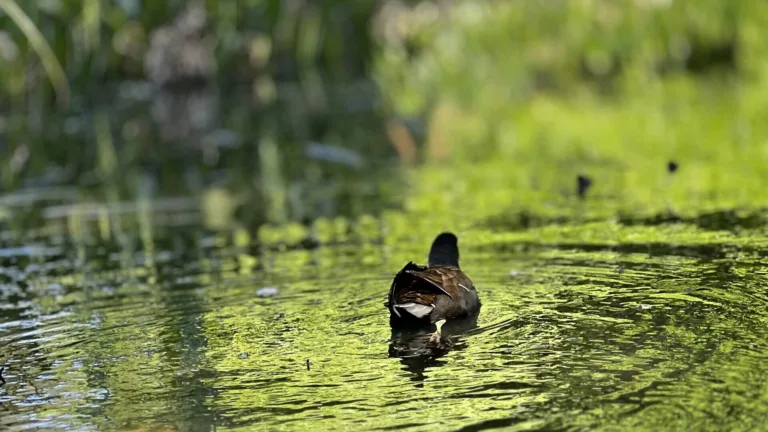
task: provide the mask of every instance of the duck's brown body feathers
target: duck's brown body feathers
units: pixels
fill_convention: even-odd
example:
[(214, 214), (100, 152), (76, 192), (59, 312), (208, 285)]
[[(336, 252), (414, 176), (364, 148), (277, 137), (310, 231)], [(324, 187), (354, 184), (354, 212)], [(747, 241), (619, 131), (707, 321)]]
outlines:
[(438, 321), (466, 317), (478, 311), (480, 304), (479, 299), (473, 283), (457, 266), (445, 265), (421, 266), (410, 261), (395, 277), (390, 289), (388, 307), (390, 311), (390, 324), (401, 324), (405, 325), (422, 323), (426, 324)]

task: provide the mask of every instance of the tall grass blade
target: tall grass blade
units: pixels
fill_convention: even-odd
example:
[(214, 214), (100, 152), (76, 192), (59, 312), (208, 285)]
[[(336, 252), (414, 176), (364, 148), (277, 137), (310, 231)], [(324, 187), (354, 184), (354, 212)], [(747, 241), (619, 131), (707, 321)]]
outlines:
[(0, 0), (0, 10), (4, 11), (19, 28), (23, 33), (32, 47), (40, 58), (48, 76), (57, 95), (57, 101), (63, 108), (69, 105), (71, 91), (64, 71), (62, 67), (51, 48), (40, 31), (22, 9), (18, 5), (14, 0)]

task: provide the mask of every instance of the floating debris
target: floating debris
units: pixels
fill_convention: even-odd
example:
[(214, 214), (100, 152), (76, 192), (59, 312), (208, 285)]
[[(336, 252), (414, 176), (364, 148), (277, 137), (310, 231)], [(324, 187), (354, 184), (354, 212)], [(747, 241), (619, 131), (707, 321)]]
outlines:
[(585, 175), (577, 175), (577, 193), (580, 198), (585, 198), (587, 190), (591, 187), (592, 183), (592, 179)]
[(271, 297), (277, 295), (279, 291), (277, 288), (273, 287), (264, 287), (257, 290), (256, 295), (260, 297)]
[(643, 311), (650, 310), (653, 306), (649, 304), (637, 304), (639, 305), (635, 308), (639, 311)]
[(206, 135), (203, 139), (204, 142), (218, 148), (236, 148), (240, 146), (242, 140), (240, 136), (235, 132), (229, 129), (220, 128), (214, 130)]
[(520, 275), (521, 273), (520, 271), (515, 269), (511, 269), (509, 272), (509, 276), (511, 277), (515, 277)]
[(341, 164), (356, 168), (359, 168), (363, 163), (363, 158), (359, 153), (342, 147), (315, 142), (308, 142), (305, 147), (305, 151), (308, 157), (319, 160)]
[(4, 367), (0, 367), (0, 386), (7, 384), (2, 374), (3, 373), (5, 368)]
[(310, 360), (308, 359), (306, 359), (306, 365), (307, 371), (310, 371)]
[(239, 354), (238, 358), (242, 360), (249, 358), (249, 354), (245, 352)]
[(667, 169), (669, 173), (675, 173), (678, 169), (679, 166), (678, 165), (675, 161), (669, 161), (667, 165)]

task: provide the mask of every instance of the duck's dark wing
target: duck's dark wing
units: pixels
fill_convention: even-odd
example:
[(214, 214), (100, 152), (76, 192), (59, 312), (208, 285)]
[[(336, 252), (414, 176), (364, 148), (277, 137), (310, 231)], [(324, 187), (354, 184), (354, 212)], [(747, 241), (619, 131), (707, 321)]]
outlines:
[(408, 273), (416, 277), (429, 283), (446, 295), (453, 299), (458, 298), (462, 290), (465, 291), (474, 291), (474, 286), (470, 279), (457, 267), (449, 266), (434, 266), (420, 270), (407, 270)]
[(427, 267), (418, 265), (412, 262), (410, 262), (405, 265), (401, 271), (397, 273), (391, 285), (388, 296), (388, 302), (385, 306), (389, 307), (395, 304), (395, 298), (402, 292), (410, 288), (414, 279), (410, 272), (414, 271), (419, 272), (427, 269)]
[(457, 298), (460, 289), (474, 290), (473, 284), (458, 268), (449, 266), (440, 266), (432, 267), (420, 266), (410, 261), (395, 277), (390, 288), (388, 300), (388, 305), (393, 305), (398, 302), (402, 303), (406, 300), (415, 301), (422, 304), (431, 304), (437, 295), (445, 295), (452, 299)]

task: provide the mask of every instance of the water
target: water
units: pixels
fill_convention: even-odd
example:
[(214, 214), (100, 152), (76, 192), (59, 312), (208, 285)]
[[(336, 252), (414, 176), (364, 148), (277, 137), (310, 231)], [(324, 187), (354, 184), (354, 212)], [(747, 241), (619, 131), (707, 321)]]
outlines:
[[(307, 224), (245, 225), (226, 220), (213, 229), (206, 225), (220, 206), (189, 198), (127, 201), (109, 206), (80, 206), (65, 194), (39, 191), (30, 198), (6, 201), (8, 214), (27, 215), (6, 224), (0, 256), (0, 363), (5, 381), (0, 390), (0, 425), (9, 430), (202, 430), (240, 428), (252, 430), (587, 430), (682, 430), (760, 429), (768, 411), (763, 383), (768, 375), (765, 213), (760, 207), (725, 203), (724, 193), (708, 200), (696, 198), (684, 172), (671, 181), (661, 168), (654, 183), (669, 185), (642, 208), (635, 199), (613, 194), (620, 186), (597, 183), (582, 201), (575, 196), (575, 176), (556, 174), (548, 185), (527, 192), (513, 187), (479, 189), (467, 185), (493, 184), (503, 170), (491, 166), (458, 176), (441, 167), (402, 172), (408, 185), (399, 196), (400, 209), (381, 210), (378, 214), (315, 219)], [(408, 260), (424, 261), (431, 238), (443, 228), (459, 233), (463, 266), (478, 288), (483, 305), (476, 327), (454, 335), (440, 348), (429, 348), (417, 339), (392, 338), (384, 303), (391, 278)]]

